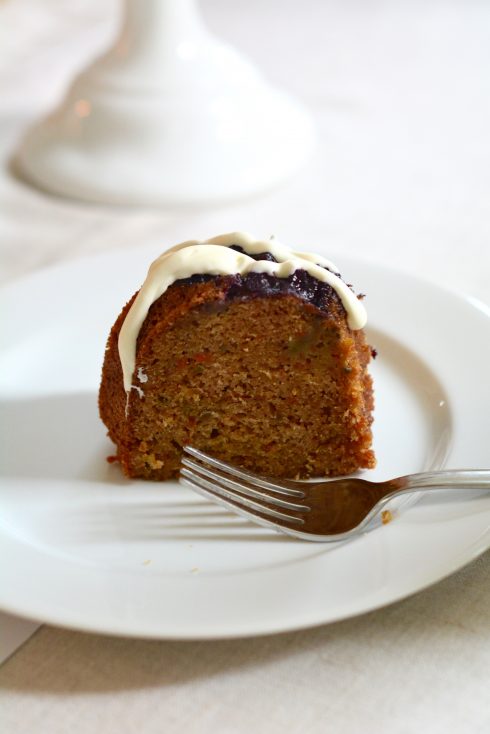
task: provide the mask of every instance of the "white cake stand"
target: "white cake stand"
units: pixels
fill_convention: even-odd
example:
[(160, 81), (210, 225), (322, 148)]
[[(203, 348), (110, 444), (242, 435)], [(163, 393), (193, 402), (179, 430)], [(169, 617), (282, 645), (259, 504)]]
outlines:
[(226, 45), (212, 36), (203, 25), (194, 0), (125, 0), (123, 29), (113, 48), (92, 65), (74, 81), (63, 103), (50, 117), (34, 127), (25, 138), (15, 160), (17, 170), (31, 182), (54, 193), (87, 201), (114, 204), (145, 205), (168, 205), (220, 203), (266, 190), (292, 174), (312, 150), (314, 137), (312, 121), (302, 106), (264, 82), (256, 68)]

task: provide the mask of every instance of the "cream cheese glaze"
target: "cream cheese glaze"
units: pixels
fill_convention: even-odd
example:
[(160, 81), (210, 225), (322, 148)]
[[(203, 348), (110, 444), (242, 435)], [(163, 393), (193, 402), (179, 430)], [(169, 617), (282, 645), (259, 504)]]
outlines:
[[(217, 236), (206, 241), (188, 241), (175, 246), (164, 253), (151, 264), (147, 277), (127, 314), (119, 334), (118, 349), (123, 372), (124, 388), (128, 394), (133, 387), (139, 392), (142, 388), (132, 385), (132, 378), (135, 368), (137, 337), (151, 305), (176, 281), (200, 274), (221, 276), (253, 273), (265, 273), (281, 278), (287, 278), (298, 270), (304, 270), (319, 281), (329, 284), (336, 292), (346, 310), (349, 327), (354, 330), (363, 328), (367, 320), (365, 308), (355, 294), (340, 278), (336, 266), (319, 254), (294, 252), (273, 238), (266, 240), (257, 240), (249, 234), (239, 232)], [(268, 251), (278, 261), (255, 260), (250, 256)], [(243, 254), (229, 248), (233, 245), (239, 246), (244, 252)]]

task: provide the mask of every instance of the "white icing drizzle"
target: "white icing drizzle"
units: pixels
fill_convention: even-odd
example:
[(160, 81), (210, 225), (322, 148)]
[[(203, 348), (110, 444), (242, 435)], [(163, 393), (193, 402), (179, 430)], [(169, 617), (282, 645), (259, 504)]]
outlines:
[[(297, 270), (304, 270), (319, 281), (329, 284), (337, 293), (347, 313), (349, 327), (354, 330), (363, 328), (367, 319), (365, 308), (354, 293), (340, 278), (336, 266), (324, 257), (311, 253), (302, 253), (291, 250), (274, 239), (260, 241), (248, 234), (237, 232), (218, 236), (203, 242), (190, 241), (179, 244), (165, 252), (151, 264), (147, 277), (126, 316), (119, 335), (118, 346), (123, 373), (124, 387), (128, 395), (132, 387), (131, 382), (135, 367), (137, 337), (151, 305), (176, 281), (198, 274), (222, 276), (235, 274), (266, 273), (285, 279)], [(255, 260), (249, 256), (269, 251), (277, 261)], [(240, 246), (245, 254), (229, 249), (232, 245)], [(143, 382), (139, 372), (137, 377)]]
[(143, 371), (141, 367), (139, 367), (137, 373), (137, 378), (141, 383), (145, 383), (148, 381), (148, 377)]

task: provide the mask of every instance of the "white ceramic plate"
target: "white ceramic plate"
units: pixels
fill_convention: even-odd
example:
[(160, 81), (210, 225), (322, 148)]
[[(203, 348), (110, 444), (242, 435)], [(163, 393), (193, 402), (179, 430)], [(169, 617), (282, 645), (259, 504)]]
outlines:
[[(490, 546), (490, 496), (479, 493), (463, 498), (452, 495), (424, 498), (390, 523), (350, 543), (332, 546), (300, 542), (250, 525), (175, 484), (156, 484), (124, 480), (117, 465), (109, 465), (104, 458), (113, 451), (97, 415), (97, 389), (106, 335), (121, 306), (142, 281), (149, 260), (158, 253), (155, 249), (103, 256), (50, 269), (3, 289), (1, 296), (3, 358), (0, 385), (2, 432), (0, 551), (2, 570), (0, 605), (4, 610), (60, 625), (99, 632), (158, 638), (217, 638), (280, 632), (333, 621), (380, 607), (422, 589), (463, 566)], [(444, 466), (466, 468), (489, 467), (488, 415), (489, 411), (490, 317), (484, 306), (403, 274), (338, 258), (350, 282), (367, 293), (370, 339), (380, 354), (372, 367), (376, 388), (375, 446), (379, 463), (373, 477), (382, 478)]]

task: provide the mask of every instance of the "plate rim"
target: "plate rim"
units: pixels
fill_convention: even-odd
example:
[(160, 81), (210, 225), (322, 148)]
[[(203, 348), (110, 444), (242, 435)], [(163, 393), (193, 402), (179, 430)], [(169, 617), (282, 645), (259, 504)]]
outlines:
[(427, 590), (467, 567), (490, 549), (490, 534), (484, 545), (480, 547), (475, 542), (473, 551), (460, 563), (425, 582), (414, 589), (401, 592), (392, 596), (388, 600), (380, 600), (354, 610), (348, 610), (325, 619), (314, 616), (295, 623), (287, 623), (283, 625), (268, 626), (240, 631), (236, 627), (230, 631), (208, 632), (206, 628), (190, 631), (186, 628), (183, 632), (148, 633), (131, 626), (107, 624), (80, 622), (72, 623), (55, 614), (42, 614), (42, 616), (33, 616), (23, 609), (3, 602), (0, 595), (0, 611), (17, 616), (23, 619), (44, 624), (50, 624), (68, 630), (118, 637), (126, 637), (134, 639), (181, 641), (218, 640), (243, 639), (301, 631), (360, 617), (400, 602)]

